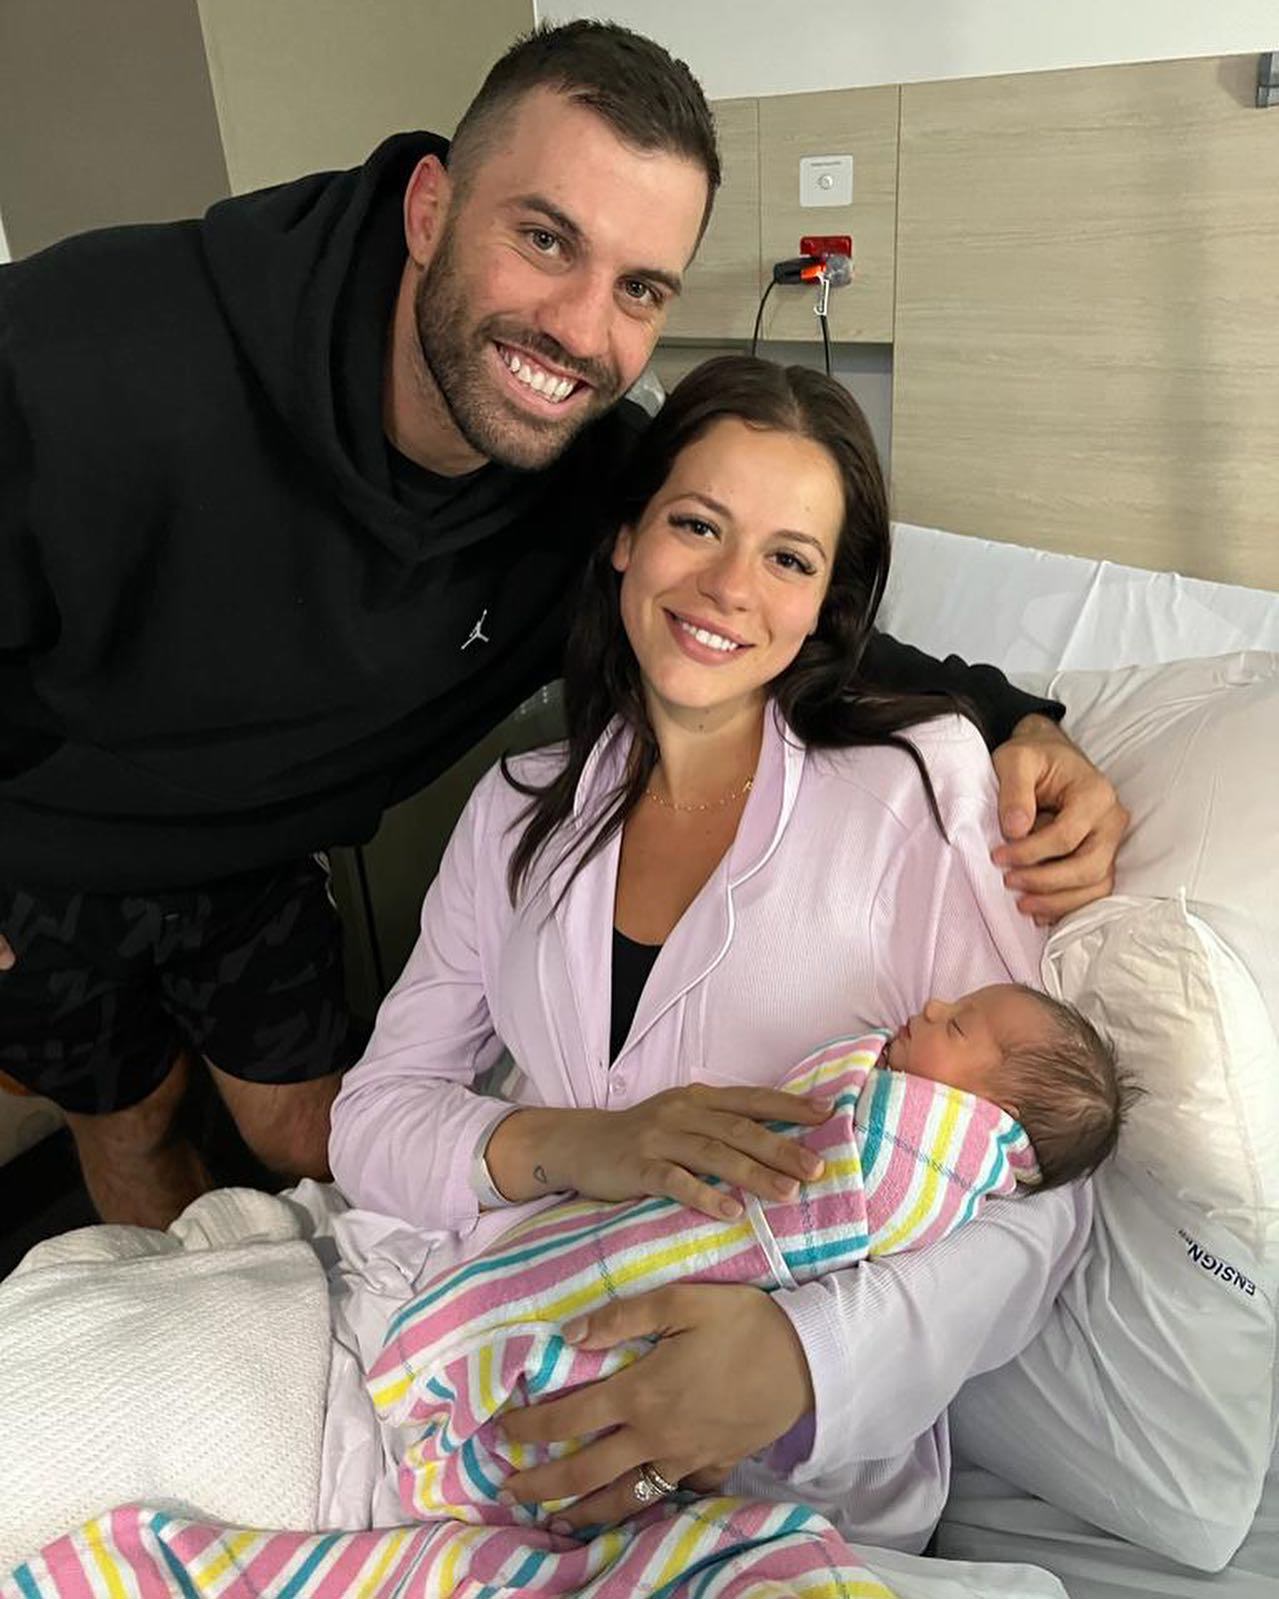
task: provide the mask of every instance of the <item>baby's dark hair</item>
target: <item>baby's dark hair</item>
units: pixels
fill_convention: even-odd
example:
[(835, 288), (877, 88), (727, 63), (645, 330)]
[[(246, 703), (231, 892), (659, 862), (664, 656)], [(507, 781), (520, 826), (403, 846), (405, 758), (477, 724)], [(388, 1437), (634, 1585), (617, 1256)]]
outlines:
[(1052, 1022), (1052, 1035), (1048, 1041), (1015, 1046), (1007, 1051), (995, 1075), (993, 1098), (1017, 1109), (1017, 1118), (1034, 1147), (1041, 1177), (1039, 1189), (1050, 1189), (1092, 1173), (1114, 1152), (1126, 1115), (1141, 1091), (1121, 1070), (1113, 1046), (1078, 1010), (1035, 989), (1020, 984), (1021, 991), (1039, 1002)]

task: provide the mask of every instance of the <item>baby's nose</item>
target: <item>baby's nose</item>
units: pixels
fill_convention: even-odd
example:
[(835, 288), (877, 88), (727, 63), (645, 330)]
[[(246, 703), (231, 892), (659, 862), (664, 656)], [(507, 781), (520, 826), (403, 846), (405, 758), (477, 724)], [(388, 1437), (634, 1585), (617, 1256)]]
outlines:
[(922, 1015), (927, 1022), (934, 1023), (944, 1020), (948, 1007), (946, 1002), (934, 997), (927, 1000), (923, 1009)]

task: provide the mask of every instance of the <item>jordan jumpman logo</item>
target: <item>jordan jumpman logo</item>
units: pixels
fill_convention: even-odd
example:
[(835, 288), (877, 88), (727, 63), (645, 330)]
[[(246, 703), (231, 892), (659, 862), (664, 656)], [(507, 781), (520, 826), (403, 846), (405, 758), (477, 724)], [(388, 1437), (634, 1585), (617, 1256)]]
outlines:
[(472, 630), (468, 638), (461, 647), (463, 651), (473, 643), (478, 642), (486, 643), (491, 641), (482, 631), (487, 614), (487, 608), (485, 608)]

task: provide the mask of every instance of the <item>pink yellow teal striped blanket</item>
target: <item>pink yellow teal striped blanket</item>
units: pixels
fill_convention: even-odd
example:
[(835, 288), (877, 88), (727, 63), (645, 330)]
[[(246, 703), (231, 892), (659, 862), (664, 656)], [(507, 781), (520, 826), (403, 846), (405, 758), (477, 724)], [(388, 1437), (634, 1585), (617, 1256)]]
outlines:
[(184, 1520), (159, 1509), (131, 1505), (109, 1512), (53, 1543), (0, 1581), (0, 1599), (513, 1599), (517, 1596), (573, 1596), (577, 1599), (894, 1599), (891, 1593), (848, 1548), (830, 1524), (804, 1506), (709, 1497), (689, 1506), (661, 1505), (584, 1543), (528, 1528), (476, 1527), (454, 1522), (361, 1532), (306, 1534), (228, 1528)]
[(519, 1595), (621, 1599), (893, 1599), (825, 1519), (801, 1505), (680, 1494), (582, 1542), (546, 1531), (529, 1507), (503, 1505), (495, 1498), (505, 1473), (524, 1462), (498, 1450), (491, 1420), (503, 1407), (603, 1376), (642, 1354), (643, 1346), (603, 1352), (575, 1352), (557, 1335), (560, 1322), (611, 1298), (674, 1280), (753, 1282), (766, 1289), (943, 1236), (1034, 1166), (1023, 1134), (1002, 1112), (968, 1095), (874, 1069), (885, 1034), (817, 1051), (789, 1077), (786, 1087), (835, 1096), (835, 1114), (804, 1139), (827, 1160), (826, 1174), (791, 1203), (755, 1205), (738, 1224), (710, 1223), (665, 1200), (610, 1206), (581, 1201), (555, 1206), (510, 1231), (485, 1255), (442, 1276), (395, 1318), (369, 1384), (385, 1420), (416, 1432), (399, 1483), (409, 1524), (396, 1529), (320, 1534), (232, 1528), (183, 1519), (157, 1507), (121, 1506), (44, 1548), (0, 1582), (0, 1599), (496, 1599)]
[[(712, 1220), (664, 1198), (610, 1205), (590, 1200), (566, 1200), (514, 1226), (481, 1255), (438, 1276), (395, 1317), (367, 1383), (380, 1417), (392, 1425), (423, 1430), (401, 1459), (399, 1497), (419, 1515), (493, 1524), (512, 1514), (496, 1500), (505, 1476), (544, 1457), (501, 1439), (494, 1421), (503, 1411), (605, 1377), (644, 1354), (641, 1341), (602, 1351), (577, 1351), (559, 1336), (563, 1323), (618, 1299), (676, 1281), (748, 1283), (766, 1290), (798, 1284), (876, 1255), (925, 1246), (970, 1219), (987, 1197), (1006, 1194), (1036, 1169), (1024, 1130), (996, 1105), (961, 1091), (875, 1066), (888, 1035), (877, 1033), (828, 1045), (806, 1058), (781, 1084), (795, 1093), (832, 1096), (835, 1112), (819, 1128), (774, 1124), (825, 1158), (825, 1172), (790, 1201), (763, 1202), (743, 1195), (747, 1212), (737, 1221)], [(524, 1511), (531, 1521), (557, 1504)]]

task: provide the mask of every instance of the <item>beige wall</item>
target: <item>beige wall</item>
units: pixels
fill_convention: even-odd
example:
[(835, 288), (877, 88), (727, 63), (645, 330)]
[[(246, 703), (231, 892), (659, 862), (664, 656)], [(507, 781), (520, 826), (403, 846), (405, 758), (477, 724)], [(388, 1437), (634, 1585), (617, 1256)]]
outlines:
[(280, 0), (198, 0), (232, 192), (241, 193), (305, 173), (357, 164), (388, 133), (420, 127), (448, 135), (493, 61), (517, 35), (534, 24), (531, 0)]
[(196, 215), (229, 191), (195, 0), (2, 0), (0, 7), (0, 197), (8, 250), (15, 259), (69, 234), (102, 225)]
[(18, 258), (70, 234), (98, 226), (198, 215), (217, 199), (314, 170), (357, 163), (389, 131), (424, 126), (448, 134), (497, 54), (534, 22), (531, 0), (246, 0), (0, 0), (0, 206), (5, 222), (0, 258)]
[(1251, 55), (907, 86), (902, 101), (892, 468), (896, 513), (905, 521), (1216, 581), (1279, 589), (1279, 384), (1279, 276), (1273, 246), (1279, 227), (1279, 120), (1254, 106), (1256, 60)]

